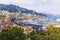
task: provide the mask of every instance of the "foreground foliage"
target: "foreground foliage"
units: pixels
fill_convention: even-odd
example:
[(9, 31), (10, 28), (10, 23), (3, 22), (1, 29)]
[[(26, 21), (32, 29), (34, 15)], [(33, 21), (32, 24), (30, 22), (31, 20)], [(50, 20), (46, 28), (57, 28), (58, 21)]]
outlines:
[(3, 29), (1, 33), (0, 31), (0, 40), (27, 40), (28, 39), (29, 40), (28, 38), (30, 38), (30, 40), (55, 40), (60, 40), (60, 28), (52, 26), (51, 24), (47, 29), (47, 32), (43, 33), (44, 34), (38, 33), (37, 33), (33, 31), (31, 34), (27, 35), (24, 34), (22, 29), (19, 27), (14, 27), (12, 26), (6, 29)]
[(60, 28), (52, 26), (51, 24), (47, 29), (47, 30), (44, 34), (38, 33), (36, 33), (32, 32), (31, 36), (31, 40), (60, 40)]
[(0, 40), (24, 40), (25, 39), (25, 35), (23, 34), (23, 30), (19, 27), (11, 27), (7, 29), (3, 29), (1, 33), (0, 34)]

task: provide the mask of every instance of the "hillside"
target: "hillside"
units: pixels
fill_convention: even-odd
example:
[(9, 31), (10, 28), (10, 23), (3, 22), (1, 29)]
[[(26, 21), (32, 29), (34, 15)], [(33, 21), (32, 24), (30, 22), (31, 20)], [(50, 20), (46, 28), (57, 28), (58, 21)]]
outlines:
[(1, 16), (4, 15), (2, 16), (6, 15), (4, 16), (11, 18), (9, 19), (13, 21), (12, 22), (19, 24), (20, 24), (21, 20), (24, 24), (28, 23), (26, 24), (40, 24), (38, 25), (43, 24), (46, 22), (49, 23), (47, 22), (51, 22), (51, 19), (53, 21), (57, 21), (55, 20), (59, 17), (49, 14), (43, 13), (39, 13), (33, 10), (29, 10), (25, 8), (17, 6), (18, 5), (8, 4), (10, 5), (4, 4), (0, 4), (0, 12)]

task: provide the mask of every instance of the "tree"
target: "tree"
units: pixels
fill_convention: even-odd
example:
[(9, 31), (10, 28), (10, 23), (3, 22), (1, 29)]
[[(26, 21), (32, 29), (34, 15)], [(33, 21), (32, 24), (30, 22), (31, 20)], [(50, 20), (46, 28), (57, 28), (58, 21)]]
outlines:
[(39, 33), (37, 33), (33, 31), (30, 35), (31, 40), (40, 40), (44, 37), (44, 33), (43, 35)]
[(12, 27), (14, 26), (11, 27), (7, 29), (3, 29), (3, 30), (0, 34), (0, 40), (25, 40), (25, 35), (23, 34), (23, 30), (19, 27)]
[(45, 36), (46, 34), (45, 39), (48, 38), (50, 40), (60, 40), (60, 28), (52, 26), (51, 24), (47, 29), (47, 33), (46, 31)]

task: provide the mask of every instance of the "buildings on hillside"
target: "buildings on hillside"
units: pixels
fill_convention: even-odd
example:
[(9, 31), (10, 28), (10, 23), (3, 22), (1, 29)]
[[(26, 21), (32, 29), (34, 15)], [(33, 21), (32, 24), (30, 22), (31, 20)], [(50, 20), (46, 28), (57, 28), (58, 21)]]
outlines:
[[(57, 21), (54, 21), (54, 20), (53, 21), (50, 21), (48, 20), (48, 23), (46, 20), (48, 19), (42, 16), (40, 16), (35, 14), (30, 14), (30, 13), (21, 13), (21, 12), (16, 12), (14, 13), (14, 12), (9, 12), (4, 10), (2, 11), (0, 10), (0, 21), (5, 21), (5, 22), (9, 22), (10, 21), (13, 20), (12, 22), (14, 21), (14, 23), (20, 24), (19, 25), (25, 25), (25, 26), (29, 26), (29, 27), (38, 27), (40, 31), (39, 25), (40, 27), (42, 27), (42, 29), (46, 29), (48, 27), (48, 25), (50, 25), (52, 24), (56, 26), (57, 25), (60, 24), (60, 23), (59, 23), (60, 21), (57, 20)], [(41, 20), (43, 20), (44, 23), (42, 25), (40, 24), (42, 22)], [(14, 18), (15, 20), (13, 20)], [(39, 24), (38, 22), (40, 22)], [(37, 22), (37, 21), (39, 21)], [(41, 22), (40, 22), (41, 21)], [(8, 23), (9, 24), (9, 23)], [(56, 25), (55, 24), (56, 24)]]

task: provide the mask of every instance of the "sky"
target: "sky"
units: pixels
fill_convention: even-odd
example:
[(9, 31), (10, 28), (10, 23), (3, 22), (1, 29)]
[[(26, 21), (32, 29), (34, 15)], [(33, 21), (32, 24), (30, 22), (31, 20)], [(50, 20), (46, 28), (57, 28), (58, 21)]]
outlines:
[(0, 4), (12, 4), (20, 6), (24, 8), (25, 8), (37, 11), (37, 12), (50, 14), (59, 15), (60, 15), (60, 0), (0, 0)]

